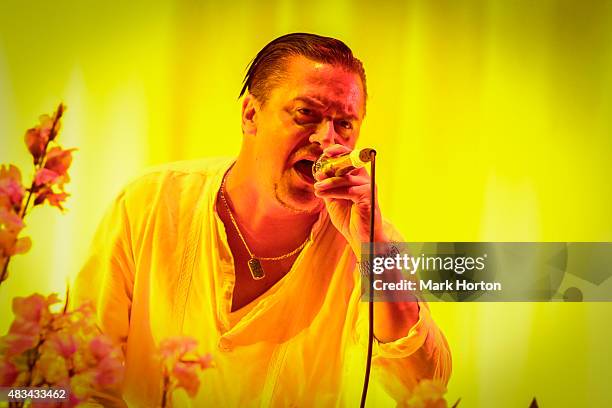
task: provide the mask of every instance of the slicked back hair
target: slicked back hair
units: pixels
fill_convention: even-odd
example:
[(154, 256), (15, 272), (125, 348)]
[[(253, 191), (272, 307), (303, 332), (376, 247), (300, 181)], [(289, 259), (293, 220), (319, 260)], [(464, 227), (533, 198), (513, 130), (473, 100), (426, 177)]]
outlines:
[(256, 56), (249, 65), (239, 97), (243, 96), (247, 91), (262, 103), (266, 102), (272, 90), (282, 82), (286, 69), (287, 60), (295, 56), (302, 56), (316, 62), (340, 66), (359, 75), (363, 84), (364, 101), (367, 97), (366, 78), (364, 69), (360, 60), (353, 56), (351, 49), (342, 41), (332, 38), (306, 33), (292, 33), (277, 38), (266, 45)]

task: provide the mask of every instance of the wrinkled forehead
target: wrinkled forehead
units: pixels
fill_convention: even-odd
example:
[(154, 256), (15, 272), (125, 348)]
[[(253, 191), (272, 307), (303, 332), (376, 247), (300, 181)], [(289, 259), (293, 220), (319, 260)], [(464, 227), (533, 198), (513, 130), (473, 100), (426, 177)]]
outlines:
[(284, 99), (313, 99), (323, 104), (326, 109), (330, 109), (362, 119), (365, 109), (365, 101), (363, 85), (359, 74), (350, 71), (341, 66), (322, 63), (310, 60), (303, 57), (294, 57), (287, 64), (285, 77), (279, 89), (284, 95)]

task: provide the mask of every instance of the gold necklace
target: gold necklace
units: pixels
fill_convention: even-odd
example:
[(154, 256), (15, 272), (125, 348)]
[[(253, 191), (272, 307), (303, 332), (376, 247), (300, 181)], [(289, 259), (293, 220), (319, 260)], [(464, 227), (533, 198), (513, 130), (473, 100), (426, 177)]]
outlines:
[(241, 232), (225, 197), (225, 185), (227, 176), (229, 173), (229, 169), (223, 178), (220, 191), (220, 197), (228, 213), (233, 225), (237, 232), (250, 257), (250, 259), (247, 264), (254, 280), (259, 280), (265, 278), (265, 272), (260, 261), (276, 261), (289, 258), (303, 249), (310, 240), (310, 236), (299, 246), (291, 252), (275, 257), (256, 257), (252, 252), (247, 244), (245, 239)]

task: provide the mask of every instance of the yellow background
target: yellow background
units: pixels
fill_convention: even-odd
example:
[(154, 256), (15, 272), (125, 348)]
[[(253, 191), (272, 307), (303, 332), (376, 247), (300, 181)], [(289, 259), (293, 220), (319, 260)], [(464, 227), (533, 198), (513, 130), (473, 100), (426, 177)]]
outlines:
[[(38, 114), (52, 111), (61, 99), (69, 106), (60, 140), (64, 147), (77, 147), (68, 191), (72, 193), (65, 216), (50, 208), (36, 208), (26, 220), (34, 245), (29, 255), (12, 258), (10, 280), (0, 288), (0, 330), (7, 330), (12, 296), (63, 290), (66, 278), (81, 266), (97, 221), (118, 189), (149, 165), (176, 160), (237, 153), (241, 137), (237, 96), (246, 64), (266, 42), (286, 32), (305, 31), (338, 37), (348, 43), (366, 66), (370, 99), (360, 145), (377, 147), (380, 200), (383, 211), (411, 241), (612, 241), (612, 1), (431, 1), (394, 2), (346, 1), (172, 2), (4, 1), (0, 2), (0, 163), (14, 162), (30, 177), (30, 161), (22, 142), (25, 129), (36, 124)], [(433, 313), (446, 334), (454, 354), (454, 372), (449, 387), (449, 401), (462, 397), (462, 407), (526, 407), (535, 395), (543, 407), (612, 407), (610, 381), (612, 304), (436, 304), (432, 305)]]

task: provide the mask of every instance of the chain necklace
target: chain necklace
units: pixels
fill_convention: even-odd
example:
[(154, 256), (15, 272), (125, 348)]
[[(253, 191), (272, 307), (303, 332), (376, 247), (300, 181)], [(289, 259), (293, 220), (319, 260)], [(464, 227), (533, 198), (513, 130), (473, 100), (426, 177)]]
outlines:
[(227, 176), (229, 173), (229, 169), (223, 178), (220, 191), (220, 197), (228, 213), (233, 225), (250, 257), (248, 264), (249, 269), (254, 280), (259, 280), (265, 278), (265, 272), (260, 261), (276, 261), (289, 258), (303, 249), (310, 240), (310, 236), (299, 246), (291, 252), (275, 257), (257, 257), (253, 254), (240, 230), (232, 212), (225, 198), (225, 185)]

